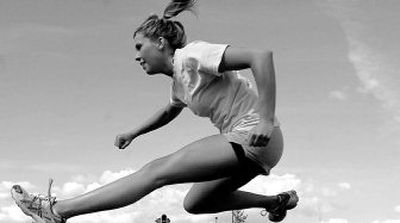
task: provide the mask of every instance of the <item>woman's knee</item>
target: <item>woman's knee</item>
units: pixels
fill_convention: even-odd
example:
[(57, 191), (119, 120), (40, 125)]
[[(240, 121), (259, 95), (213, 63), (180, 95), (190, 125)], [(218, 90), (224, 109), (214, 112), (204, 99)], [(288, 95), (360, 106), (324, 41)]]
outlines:
[(205, 205), (201, 205), (202, 202), (198, 199), (196, 199), (189, 194), (185, 197), (184, 201), (183, 206), (185, 210), (189, 213), (194, 214), (198, 214), (205, 213), (204, 206)]
[(146, 178), (152, 182), (152, 184), (158, 188), (169, 184), (171, 180), (167, 173), (167, 168), (169, 164), (168, 158), (164, 157), (159, 159), (154, 160), (147, 164), (140, 170)]

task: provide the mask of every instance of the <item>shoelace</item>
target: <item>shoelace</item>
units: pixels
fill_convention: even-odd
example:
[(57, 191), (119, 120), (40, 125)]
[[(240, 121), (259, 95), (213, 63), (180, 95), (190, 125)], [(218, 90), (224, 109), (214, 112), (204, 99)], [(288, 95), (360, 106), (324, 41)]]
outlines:
[[(24, 200), (24, 202), (29, 202), (30, 204), (30, 208), (35, 210), (38, 211), (38, 216), (42, 216), (42, 210), (41, 212), (42, 206), (42, 202), (46, 200), (48, 200), (51, 206), (54, 203), (55, 199), (56, 198), (51, 196), (51, 191), (52, 185), (54, 181), (51, 177), (49, 180), (47, 195), (48, 196), (44, 196), (41, 194), (33, 195), (33, 197), (31, 201), (27, 200)], [(36, 204), (37, 204), (37, 206), (33, 206)]]
[(51, 197), (51, 193), (52, 185), (54, 181), (51, 177), (49, 180), (48, 189), (48, 196), (46, 196), (50, 199), (49, 200), (53, 199), (54, 202), (55, 198), (53, 197)]

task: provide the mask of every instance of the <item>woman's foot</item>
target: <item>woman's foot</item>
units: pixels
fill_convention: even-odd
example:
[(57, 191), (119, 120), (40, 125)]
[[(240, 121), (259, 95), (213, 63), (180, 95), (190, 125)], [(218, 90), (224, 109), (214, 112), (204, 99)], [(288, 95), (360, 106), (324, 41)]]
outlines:
[(268, 211), (269, 213), (268, 217), (270, 221), (275, 222), (279, 222), (283, 220), (286, 216), (287, 212), (287, 210), (290, 210), (296, 207), (299, 200), (296, 191), (292, 190), (290, 191), (281, 193), (277, 195), (278, 199), (278, 205), (277, 207), (273, 209)]
[(56, 198), (51, 196), (51, 186), (53, 181), (54, 180), (50, 179), (48, 192), (48, 196), (36, 195), (29, 193), (23, 189), (20, 185), (14, 185), (11, 189), (11, 193), (12, 197), (16, 203), (24, 213), (28, 216), (32, 217), (36, 223), (65, 223), (66, 221), (65, 219), (58, 215), (53, 212), (52, 208), (55, 203)]

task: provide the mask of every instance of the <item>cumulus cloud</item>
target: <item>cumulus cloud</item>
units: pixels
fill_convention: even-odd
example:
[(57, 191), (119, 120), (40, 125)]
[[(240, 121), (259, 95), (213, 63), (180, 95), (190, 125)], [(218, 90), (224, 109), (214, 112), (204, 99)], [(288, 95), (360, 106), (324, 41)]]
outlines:
[(68, 182), (64, 184), (62, 189), (62, 193), (64, 196), (68, 196), (72, 197), (72, 196), (80, 194), (84, 192), (85, 190), (85, 186), (82, 184), (74, 182)]
[[(342, 210), (344, 204), (338, 204), (337, 199), (339, 196), (343, 195), (343, 190), (351, 190), (351, 184), (346, 182), (341, 182), (329, 185), (321, 185), (317, 182), (313, 181), (303, 181), (297, 176), (292, 174), (278, 175), (273, 175), (273, 174), (267, 177), (260, 177), (256, 178), (243, 187), (244, 190), (262, 194), (272, 195), (285, 191), (295, 189), (298, 193), (300, 197), (299, 205), (296, 209), (296, 213), (308, 217), (315, 217), (322, 219), (325, 214), (334, 212), (341, 208)], [(325, 223), (337, 223), (348, 222), (344, 219), (335, 218), (328, 221)]]
[[(165, 212), (173, 222), (183, 222), (200, 223), (214, 222), (214, 215), (191, 215), (185, 212), (182, 206), (184, 198), (191, 186), (184, 183), (184, 185), (175, 185), (162, 188), (153, 192), (138, 202), (122, 209), (79, 216), (72, 218), (69, 222), (90, 223), (94, 222), (103, 223), (108, 223), (113, 222), (117, 223), (132, 222), (142, 219), (155, 219)], [(132, 169), (117, 171), (104, 171), (96, 180), (91, 176), (80, 175), (72, 177), (73, 180), (65, 183), (60, 186), (55, 185), (54, 190), (55, 194), (59, 195), (59, 199), (73, 197), (83, 193), (97, 188), (134, 172)], [(277, 175), (272, 175), (268, 177), (257, 177), (242, 189), (253, 192), (263, 194), (276, 194), (283, 191), (298, 188), (301, 183), (300, 179), (294, 175), (290, 174), (286, 174), (281, 176)], [(17, 222), (23, 218), (23, 214), (14, 205), (11, 209), (5, 209), (0, 213), (3, 219), (11, 219), (11, 214), (15, 212), (19, 213), (20, 218), (14, 218), (11, 220)], [(26, 182), (25, 184), (29, 189), (34, 186)], [(12, 183), (6, 183), (6, 187), (10, 186)]]
[(100, 183), (102, 184), (106, 184), (114, 181), (118, 179), (126, 176), (136, 171), (131, 169), (125, 169), (127, 170), (122, 170), (117, 172), (113, 172), (108, 170), (103, 172), (103, 173), (100, 178)]
[(341, 196), (346, 196), (345, 192), (351, 190), (351, 184), (346, 182), (342, 182), (326, 184), (321, 184), (321, 183), (311, 179), (309, 179), (300, 183), (297, 189), (300, 195), (300, 199), (299, 204), (296, 210), (298, 214), (308, 217), (317, 218), (321, 221), (328, 215), (332, 216), (332, 213), (345, 209), (346, 205), (341, 198)]
[[(187, 184), (179, 184), (161, 188), (153, 192), (136, 203), (120, 209), (109, 211), (96, 213), (74, 217), (68, 222), (75, 223), (113, 223), (136, 222), (145, 219), (152, 221), (159, 217), (163, 214), (167, 214), (171, 221), (178, 223), (213, 223), (215, 215), (193, 215), (186, 213), (182, 206), (184, 198), (191, 186)], [(268, 195), (277, 194), (284, 191), (296, 189), (301, 197), (300, 202), (296, 211), (298, 214), (310, 217), (321, 216), (326, 213), (333, 213), (338, 207), (331, 199), (340, 195), (339, 190), (347, 190), (351, 188), (350, 184), (343, 182), (327, 186), (322, 186), (315, 182), (304, 182), (297, 176), (293, 174), (276, 175), (272, 174), (267, 177), (263, 176), (257, 177), (241, 188), (243, 190), (256, 193)], [(54, 191), (57, 195), (58, 199), (70, 198), (95, 189), (134, 172), (132, 169), (117, 171), (104, 171), (101, 175), (96, 177), (92, 175), (81, 175), (73, 176), (71, 180), (60, 185), (55, 184)], [(1, 209), (0, 212), (0, 220), (4, 220), (8, 222), (21, 222), (27, 219), (17, 207), (9, 203), (10, 207)], [(0, 187), (9, 189), (13, 182), (3, 182)], [(21, 182), (25, 187), (31, 191), (34, 186), (28, 182)], [(327, 223), (343, 223), (336, 219), (330, 219)], [(251, 214), (258, 215), (258, 212), (248, 212)]]
[(81, 175), (73, 176), (71, 181), (64, 183), (61, 187), (56, 185), (54, 186), (53, 193), (57, 196), (68, 198), (72, 197), (77, 196), (84, 193), (95, 190), (103, 185), (110, 183), (120, 178), (128, 175), (135, 171), (131, 169), (128, 169), (115, 172), (108, 170), (104, 171), (101, 176), (96, 179), (92, 176), (87, 176)]
[(101, 213), (90, 214), (84, 215), (70, 219), (69, 222), (74, 223), (125, 223), (140, 222), (138, 216), (139, 218), (139, 214), (134, 212), (127, 212), (123, 210), (116, 210), (118, 211), (99, 212)]
[(13, 202), (11, 198), (10, 191), (11, 187), (16, 184), (20, 185), (29, 190), (35, 189), (35, 186), (29, 182), (25, 181), (16, 182), (10, 181), (2, 181), (0, 184), (0, 221), (3, 222), (23, 222), (30, 218), (27, 218)]
[(12, 205), (12, 206), (1, 207), (0, 210), (0, 221), (9, 222), (27, 222), (25, 221), (29, 219), (29, 217), (25, 216), (21, 211), (16, 205)]
[(400, 219), (389, 219), (387, 220), (383, 220), (379, 221), (381, 220), (376, 220), (371, 223), (400, 223)]
[(331, 218), (333, 219), (329, 219), (328, 221), (322, 221), (322, 223), (348, 223), (348, 220), (347, 219), (335, 218)]
[(280, 192), (295, 189), (300, 185), (301, 181), (298, 177), (292, 174), (286, 174), (281, 176), (272, 174), (270, 176), (266, 177), (258, 177), (254, 179), (247, 184), (242, 189), (253, 192), (257, 193), (270, 195), (279, 193)]
[[(154, 220), (162, 214), (167, 213), (169, 218), (175, 222), (191, 222), (195, 223), (200, 222), (212, 222), (212, 217), (208, 215), (204, 216), (193, 216), (186, 213), (183, 209), (182, 205), (185, 195), (189, 189), (189, 185), (176, 185), (172, 186), (168, 186), (155, 191), (141, 200), (134, 204), (124, 208), (116, 210), (79, 216), (71, 219), (71, 223), (77, 222), (82, 223), (114, 223), (112, 222), (119, 223), (141, 221), (144, 219)], [(89, 183), (85, 186), (83, 183), (71, 182), (65, 183), (59, 191), (64, 195), (78, 193), (78, 191), (89, 191), (109, 183), (134, 172), (132, 169), (128, 169), (115, 172), (108, 170), (103, 172), (101, 176), (94, 182)], [(73, 177), (81, 182), (85, 182), (84, 176)]]

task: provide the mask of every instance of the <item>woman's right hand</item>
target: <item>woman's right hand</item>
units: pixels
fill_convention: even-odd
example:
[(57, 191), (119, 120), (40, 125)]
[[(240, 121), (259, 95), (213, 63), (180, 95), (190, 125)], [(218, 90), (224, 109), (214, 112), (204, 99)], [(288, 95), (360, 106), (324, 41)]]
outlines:
[(135, 137), (135, 135), (130, 133), (123, 133), (125, 134), (120, 134), (116, 136), (115, 142), (114, 145), (120, 149), (125, 149), (132, 141)]

